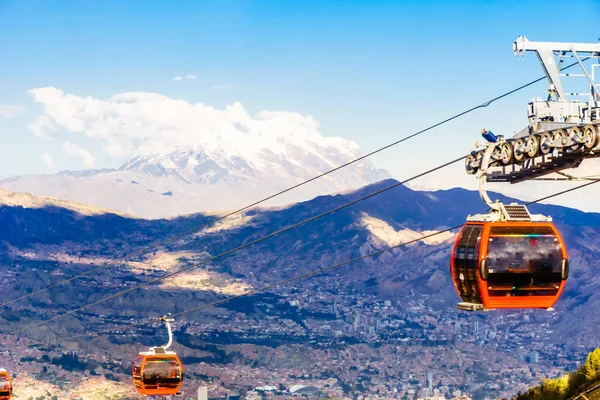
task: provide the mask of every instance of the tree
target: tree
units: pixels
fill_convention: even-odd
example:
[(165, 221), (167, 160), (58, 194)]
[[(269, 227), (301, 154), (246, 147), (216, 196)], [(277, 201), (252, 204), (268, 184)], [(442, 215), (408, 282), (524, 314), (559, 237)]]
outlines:
[(586, 363), (574, 372), (567, 374), (555, 379), (543, 379), (541, 385), (531, 388), (522, 394), (518, 393), (514, 400), (564, 400), (577, 395), (584, 391), (585, 387), (600, 381), (600, 347), (589, 353), (586, 359)]
[(593, 381), (600, 378), (600, 348), (595, 349), (595, 350), (588, 354), (584, 367), (584, 371), (587, 381)]

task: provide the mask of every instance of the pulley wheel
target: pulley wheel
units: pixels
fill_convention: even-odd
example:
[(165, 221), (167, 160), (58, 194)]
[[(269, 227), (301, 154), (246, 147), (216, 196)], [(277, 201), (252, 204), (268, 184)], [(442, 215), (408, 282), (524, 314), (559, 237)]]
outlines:
[(525, 155), (525, 141), (522, 139), (517, 139), (513, 144), (513, 149), (514, 159), (517, 161), (522, 161)]
[(511, 145), (510, 144), (505, 142), (505, 143), (501, 144), (499, 149), (500, 151), (500, 159), (503, 164), (506, 165), (510, 164), (512, 160), (513, 156), (513, 149)]
[(583, 146), (587, 149), (591, 149), (597, 146), (598, 138), (598, 131), (596, 127), (589, 125), (584, 128), (583, 133)]
[(571, 143), (576, 143), (568, 148), (570, 152), (574, 152), (580, 150), (582, 146), (582, 139), (583, 141), (581, 129), (578, 127), (573, 127), (568, 130), (568, 138), (569, 138), (568, 142)]
[(527, 154), (530, 158), (533, 158), (537, 156), (539, 148), (539, 141), (537, 137), (533, 135), (529, 135), (526, 140)]
[(545, 155), (550, 153), (553, 149), (551, 145), (552, 143), (552, 137), (550, 133), (546, 132), (545, 132), (540, 136), (539, 145), (539, 150), (542, 155)]
[(562, 129), (559, 129), (554, 132), (553, 137), (554, 141), (557, 141), (561, 147), (557, 148), (561, 148), (567, 144), (567, 136), (566, 132)]
[(471, 154), (466, 157), (465, 162), (465, 168), (467, 173), (471, 175), (475, 174), (479, 168), (472, 165), (477, 161), (477, 158), (472, 154)]

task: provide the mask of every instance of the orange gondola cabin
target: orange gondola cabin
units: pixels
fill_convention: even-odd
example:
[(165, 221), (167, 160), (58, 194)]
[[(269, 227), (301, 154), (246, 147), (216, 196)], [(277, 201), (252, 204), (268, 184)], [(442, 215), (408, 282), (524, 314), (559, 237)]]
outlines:
[(140, 394), (151, 396), (164, 396), (175, 395), (180, 392), (183, 380), (183, 369), (182, 364), (175, 352), (166, 351), (160, 346), (149, 351), (140, 353), (134, 363), (132, 374), (135, 387)]
[(165, 346), (159, 347), (151, 347), (148, 351), (140, 352), (134, 363), (132, 374), (133, 382), (136, 389), (139, 393), (148, 396), (172, 396), (180, 393), (183, 381), (183, 367), (179, 358), (175, 352), (167, 350), (172, 343), (173, 339), (171, 323), (174, 319), (168, 318), (169, 314), (160, 318), (165, 324), (168, 330), (169, 340)]
[(8, 373), (5, 369), (0, 369), (0, 400), (10, 400), (12, 396), (12, 383), (10, 377)]
[(495, 203), (496, 209), (490, 214), (469, 216), (466, 223), (458, 235), (453, 250), (451, 260), (451, 272), (456, 290), (463, 301), (456, 306), (463, 310), (479, 310), (517, 308), (538, 308), (551, 309), (562, 293), (567, 279), (569, 266), (566, 248), (562, 239), (551, 218), (541, 215), (531, 215), (525, 206), (516, 204), (506, 205)]

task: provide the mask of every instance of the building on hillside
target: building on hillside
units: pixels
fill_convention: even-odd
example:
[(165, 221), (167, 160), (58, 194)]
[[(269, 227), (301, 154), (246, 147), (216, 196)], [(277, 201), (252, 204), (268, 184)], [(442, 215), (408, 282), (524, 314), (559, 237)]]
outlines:
[(446, 399), (445, 395), (440, 394), (438, 389), (436, 389), (429, 393), (431, 394), (421, 398), (416, 399), (418, 400), (447, 400), (447, 397)]
[(197, 398), (199, 400), (208, 400), (208, 388), (205, 386), (200, 386), (202, 387), (198, 387)]
[(313, 386), (307, 386), (298, 384), (291, 387), (290, 387), (289, 391), (292, 396), (297, 397), (295, 396), (310, 397), (316, 397), (320, 396), (320, 391), (317, 387)]
[(427, 380), (426, 385), (430, 395), (433, 394), (433, 376), (432, 372), (427, 372)]

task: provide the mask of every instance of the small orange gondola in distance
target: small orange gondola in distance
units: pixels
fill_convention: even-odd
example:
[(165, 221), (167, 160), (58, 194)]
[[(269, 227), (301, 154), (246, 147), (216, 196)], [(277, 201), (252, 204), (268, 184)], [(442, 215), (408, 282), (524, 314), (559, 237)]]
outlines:
[(139, 393), (148, 396), (172, 396), (180, 393), (183, 381), (183, 365), (175, 352), (165, 350), (172, 344), (172, 333), (170, 324), (173, 320), (165, 316), (160, 319), (167, 325), (169, 336), (169, 341), (167, 345), (160, 347), (153, 347), (148, 351), (140, 352), (134, 363), (132, 374), (133, 382), (136, 389)]
[(456, 289), (463, 302), (456, 305), (463, 310), (479, 310), (517, 308), (526, 309), (538, 308), (551, 309), (563, 292), (568, 275), (569, 268), (567, 251), (561, 236), (549, 217), (541, 215), (531, 215), (525, 206), (516, 204), (504, 205), (497, 203), (495, 213), (471, 216), (458, 235), (454, 245), (451, 260), (451, 272)]
[(12, 386), (12, 382), (8, 373), (5, 369), (0, 369), (0, 400), (10, 400), (12, 396), (12, 392), (13, 390)]

